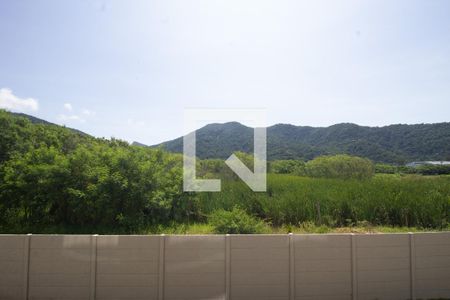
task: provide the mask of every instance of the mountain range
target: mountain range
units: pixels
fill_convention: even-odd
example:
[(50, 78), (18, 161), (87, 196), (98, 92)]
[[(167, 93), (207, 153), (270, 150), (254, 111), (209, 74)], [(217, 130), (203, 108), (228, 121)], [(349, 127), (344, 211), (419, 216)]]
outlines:
[[(284, 159), (292, 159), (309, 160), (321, 155), (344, 154), (354, 155), (368, 158), (376, 162), (381, 162), (401, 164), (412, 161), (435, 160), (450, 160), (450, 121), (441, 123), (405, 125), (401, 124), (378, 127), (361, 126), (350, 123), (342, 123), (326, 127), (297, 126), (288, 124), (277, 124), (267, 128), (267, 154), (269, 160)], [(253, 153), (253, 129), (237, 122), (221, 123), (215, 123), (204, 126), (196, 131), (197, 143), (197, 156), (203, 159), (216, 158), (225, 159), (234, 152), (239, 151)], [(183, 136), (151, 147), (160, 147), (170, 152), (181, 153), (183, 149)], [(53, 126), (57, 125), (36, 117), (20, 113), (11, 113), (12, 115), (29, 119), (32, 123)], [(68, 127), (67, 130), (89, 137), (87, 133)], [(147, 146), (134, 141), (134, 146)]]
[[(406, 125), (402, 124), (377, 127), (360, 126), (352, 123), (342, 123), (326, 127), (295, 126), (288, 124), (277, 124), (267, 128), (267, 154), (269, 160), (282, 159), (294, 159), (309, 160), (321, 155), (346, 154), (365, 157), (377, 162), (396, 163), (401, 164), (408, 161), (427, 160), (450, 160), (450, 122), (443, 123)], [(221, 124), (216, 123), (207, 125), (196, 131), (197, 145), (197, 156), (202, 159), (213, 158), (226, 159), (232, 152), (239, 151), (253, 153), (253, 129), (237, 122), (230, 122)], [(170, 152), (182, 153), (183, 148), (183, 137), (177, 138), (151, 147), (161, 147)]]

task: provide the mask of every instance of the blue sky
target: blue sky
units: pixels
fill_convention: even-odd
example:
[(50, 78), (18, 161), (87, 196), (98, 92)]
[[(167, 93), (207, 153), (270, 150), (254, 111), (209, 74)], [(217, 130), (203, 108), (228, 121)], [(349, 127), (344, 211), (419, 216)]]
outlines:
[(377, 126), (398, 123), (426, 123), (450, 121), (450, 1), (213, 1), (74, 1), (21, 1), (0, 0), (0, 106), (34, 115), (56, 123), (74, 127), (96, 136), (111, 137), (151, 144), (174, 138), (183, 133), (183, 109), (188, 108), (266, 108), (268, 124), (289, 123), (299, 125), (326, 126), (341, 122), (351, 122), (363, 125)]

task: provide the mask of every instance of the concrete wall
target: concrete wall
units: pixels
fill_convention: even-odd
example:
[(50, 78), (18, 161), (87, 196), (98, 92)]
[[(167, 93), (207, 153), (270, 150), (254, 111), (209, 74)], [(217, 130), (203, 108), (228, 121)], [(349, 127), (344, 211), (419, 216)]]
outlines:
[(26, 293), (28, 262), (28, 243), (29, 239), (27, 236), (11, 235), (4, 236), (0, 235), (0, 299), (25, 299)]
[(261, 235), (236, 236), (230, 236), (230, 298), (235, 300), (252, 299), (289, 299), (289, 237), (286, 235), (273, 235), (269, 236)]
[(450, 233), (419, 233), (415, 234), (339, 235), (255, 235), (153, 236), (42, 235), (0, 235), (0, 299), (118, 299), (165, 299), (169, 300), (188, 299), (221, 299), (228, 300), (261, 299), (265, 300), (362, 299), (413, 299), (450, 298)]
[(52, 297), (59, 299), (88, 299), (90, 292), (91, 276), (96, 276), (91, 271), (91, 245), (93, 238), (90, 236), (40, 236), (31, 238), (29, 249), (28, 294), (29, 299), (52, 299)]
[(91, 295), (91, 299), (99, 299), (103, 300), (116, 299), (134, 299), (138, 300), (158, 298), (159, 267), (159, 255), (161, 238), (157, 236), (98, 236), (96, 249), (95, 294)]
[(414, 280), (415, 294), (416, 298), (450, 298), (450, 233), (447, 233), (443, 238), (438, 234), (415, 234), (412, 241), (414, 273), (413, 276)]
[(295, 299), (299, 300), (316, 299), (352, 299), (352, 241), (350, 235), (293, 235), (294, 244), (295, 267)]
[(168, 300), (183, 299), (224, 299), (225, 281), (225, 238), (222, 236), (168, 236), (165, 238), (164, 259), (164, 291), (163, 298)]

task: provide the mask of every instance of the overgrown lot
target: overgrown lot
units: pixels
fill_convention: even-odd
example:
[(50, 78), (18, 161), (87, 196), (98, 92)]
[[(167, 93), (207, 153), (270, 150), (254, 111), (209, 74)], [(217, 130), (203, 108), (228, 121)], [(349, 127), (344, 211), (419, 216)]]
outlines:
[[(344, 155), (319, 157), (309, 161), (270, 161), (267, 192), (253, 192), (218, 160), (198, 161), (198, 175), (205, 178), (222, 178), (222, 191), (217, 193), (185, 193), (182, 189), (182, 157), (159, 149), (132, 146), (120, 140), (97, 139), (79, 132), (51, 124), (33, 123), (28, 119), (0, 111), (0, 233), (145, 233), (172, 232), (201, 233), (224, 232), (245, 233), (298, 231), (303, 232), (324, 232), (340, 230), (352, 230), (378, 228), (385, 230), (443, 230), (448, 229), (450, 216), (450, 177), (446, 175), (427, 176), (416, 174), (405, 174), (395, 169), (393, 174), (374, 174), (376, 168), (370, 160)], [(237, 154), (251, 168), (253, 158), (243, 153)]]

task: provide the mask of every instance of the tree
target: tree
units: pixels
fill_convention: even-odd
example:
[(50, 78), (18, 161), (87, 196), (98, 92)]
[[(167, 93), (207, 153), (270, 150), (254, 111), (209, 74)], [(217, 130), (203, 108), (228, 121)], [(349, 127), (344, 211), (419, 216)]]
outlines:
[(336, 155), (334, 156), (322, 156), (314, 159), (306, 163), (306, 172), (308, 176), (315, 177), (340, 178), (347, 179), (351, 178), (360, 179), (370, 178), (374, 173), (374, 166), (370, 160), (363, 158), (345, 155)]

